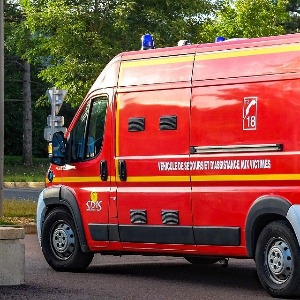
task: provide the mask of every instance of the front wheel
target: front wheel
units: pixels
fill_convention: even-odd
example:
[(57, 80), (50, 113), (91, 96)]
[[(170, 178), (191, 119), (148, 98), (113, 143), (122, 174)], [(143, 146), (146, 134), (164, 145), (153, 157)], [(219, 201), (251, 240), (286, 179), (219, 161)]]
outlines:
[(49, 265), (54, 269), (58, 271), (82, 271), (86, 269), (93, 259), (94, 254), (90, 252), (82, 252), (80, 246), (76, 228), (72, 217), (68, 211), (62, 208), (54, 208), (46, 217), (43, 226), (41, 236), (41, 245), (44, 256)]
[(295, 297), (300, 295), (300, 251), (298, 243), (294, 233), (288, 222), (283, 220), (279, 220), (270, 223), (263, 229), (258, 239), (256, 249), (255, 258), (258, 276), (263, 286), (272, 297)]

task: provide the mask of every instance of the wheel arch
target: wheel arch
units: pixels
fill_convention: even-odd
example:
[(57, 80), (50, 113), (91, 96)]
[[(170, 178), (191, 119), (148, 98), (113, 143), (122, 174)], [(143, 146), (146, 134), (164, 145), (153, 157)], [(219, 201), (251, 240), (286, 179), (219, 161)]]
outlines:
[(52, 209), (60, 206), (66, 208), (71, 214), (75, 224), (78, 235), (79, 240), (81, 249), (84, 252), (89, 252), (90, 250), (88, 246), (84, 231), (82, 220), (79, 207), (74, 194), (67, 188), (63, 186), (55, 187), (48, 188), (43, 191), (43, 201), (45, 205), (46, 209), (43, 220), (42, 220), (41, 224), (43, 224), (44, 219), (46, 216)]
[(291, 205), (288, 201), (284, 199), (279, 197), (269, 196), (264, 196), (259, 198), (255, 201), (251, 207), (247, 216), (246, 223), (245, 232), (247, 252), (249, 257), (253, 258), (255, 254), (255, 250), (257, 241), (260, 233), (265, 226), (269, 223), (276, 220), (286, 220), (286, 217)]

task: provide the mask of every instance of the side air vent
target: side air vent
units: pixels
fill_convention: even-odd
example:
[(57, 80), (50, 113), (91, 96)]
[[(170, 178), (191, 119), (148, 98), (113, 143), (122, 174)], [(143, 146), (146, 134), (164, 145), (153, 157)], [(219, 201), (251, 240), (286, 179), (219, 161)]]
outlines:
[(179, 212), (176, 210), (163, 210), (161, 211), (162, 219), (162, 223), (165, 224), (171, 225), (175, 225), (179, 224)]
[(145, 118), (143, 117), (138, 117), (134, 118), (129, 118), (128, 121), (128, 130), (129, 132), (133, 132), (144, 131), (145, 129)]
[(146, 224), (147, 222), (147, 211), (145, 210), (130, 210), (130, 219), (132, 224)]
[(176, 130), (177, 128), (177, 116), (161, 116), (160, 119), (160, 130)]

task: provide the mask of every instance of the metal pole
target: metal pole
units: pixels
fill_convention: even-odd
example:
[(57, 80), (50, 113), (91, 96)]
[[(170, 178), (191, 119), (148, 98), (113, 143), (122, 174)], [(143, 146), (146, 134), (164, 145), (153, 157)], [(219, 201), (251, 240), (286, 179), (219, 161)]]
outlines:
[(4, 0), (0, 0), (0, 217), (3, 217), (3, 177), (4, 171), (3, 173), (4, 165)]
[(56, 95), (57, 92), (55, 87), (53, 87), (52, 90), (53, 92), (52, 97), (51, 114), (51, 137), (50, 141), (52, 141), (54, 133), (55, 133), (55, 118), (56, 114), (55, 111)]

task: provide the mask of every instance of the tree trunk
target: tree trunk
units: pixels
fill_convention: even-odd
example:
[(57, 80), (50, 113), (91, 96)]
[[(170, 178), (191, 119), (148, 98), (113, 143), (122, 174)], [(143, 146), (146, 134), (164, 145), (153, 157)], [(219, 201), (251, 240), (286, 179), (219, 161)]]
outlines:
[(30, 64), (26, 61), (22, 61), (23, 69), (23, 106), (23, 142), (22, 155), (23, 163), (28, 166), (32, 165), (33, 161), (32, 160), (32, 118), (31, 95), (31, 87), (30, 68)]

